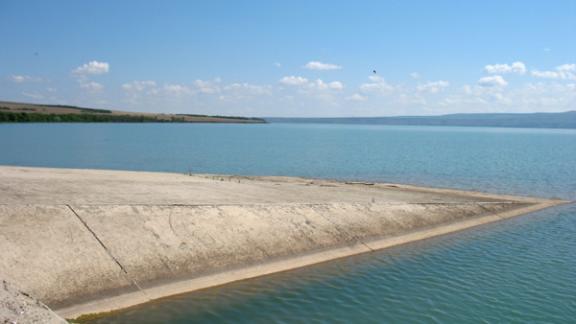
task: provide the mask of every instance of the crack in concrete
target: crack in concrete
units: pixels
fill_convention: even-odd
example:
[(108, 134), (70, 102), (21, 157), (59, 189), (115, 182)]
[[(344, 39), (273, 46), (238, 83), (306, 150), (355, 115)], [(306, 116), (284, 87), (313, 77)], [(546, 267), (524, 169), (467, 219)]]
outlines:
[(355, 235), (350, 234), (349, 232), (342, 228), (330, 219), (329, 216), (321, 214), (322, 213), (317, 213), (317, 216), (318, 215), (328, 222), (333, 225), (334, 229), (341, 235), (349, 238), (354, 242), (358, 243), (364, 246), (372, 252), (376, 251), (366, 243), (365, 243), (363, 239)]
[(123, 276), (130, 282), (142, 293), (145, 295), (147, 294), (144, 291), (134, 279), (132, 279), (125, 268), (120, 262), (112, 253), (109, 249), (93, 230), (90, 227), (87, 223), (70, 205), (66, 204), (66, 206), (76, 217), (92, 235), (108, 255), (119, 267), (123, 273)]

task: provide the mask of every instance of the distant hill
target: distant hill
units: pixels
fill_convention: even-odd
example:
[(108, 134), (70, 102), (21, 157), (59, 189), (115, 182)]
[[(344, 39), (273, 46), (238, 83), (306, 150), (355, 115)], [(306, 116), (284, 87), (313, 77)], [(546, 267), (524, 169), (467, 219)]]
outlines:
[(189, 114), (174, 114), (131, 112), (103, 109), (86, 108), (74, 106), (21, 103), (0, 101), (0, 123), (39, 122), (149, 122), (165, 122), (188, 123), (265, 123), (265, 120), (257, 118), (226, 116), (216, 116)]
[(569, 111), (558, 113), (491, 113), (469, 114), (453, 114), (437, 116), (411, 116), (389, 117), (368, 117), (346, 118), (265, 118), (268, 122), (277, 123), (313, 123), (336, 124), (356, 124), (379, 125), (412, 125), (435, 126), (467, 126), (490, 127), (507, 127), (530, 128), (576, 128), (576, 111)]

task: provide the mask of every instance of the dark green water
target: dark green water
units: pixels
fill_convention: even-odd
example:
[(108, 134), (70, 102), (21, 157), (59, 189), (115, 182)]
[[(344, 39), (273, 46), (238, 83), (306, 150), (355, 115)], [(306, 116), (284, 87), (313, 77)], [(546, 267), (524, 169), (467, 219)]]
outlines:
[[(570, 130), (379, 126), (270, 124), (266, 125), (88, 124), (37, 124), (33, 125), (0, 125), (0, 164), (165, 171), (279, 175), (286, 175), (399, 182), (576, 200), (576, 131)], [(166, 299), (124, 311), (93, 322), (98, 323), (296, 322), (423, 323), (533, 322), (570, 323), (576, 320), (576, 206), (567, 205), (492, 225), (383, 251), (363, 255)]]

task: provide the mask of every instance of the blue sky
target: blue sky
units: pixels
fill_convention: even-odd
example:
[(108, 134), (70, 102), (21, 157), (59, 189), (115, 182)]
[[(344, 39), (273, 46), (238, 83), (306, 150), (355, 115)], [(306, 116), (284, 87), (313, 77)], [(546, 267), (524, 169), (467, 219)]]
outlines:
[(67, 104), (138, 111), (247, 115), (256, 116), (353, 116), (430, 115), (458, 112), (518, 112), (575, 110), (576, 104), (576, 1), (194, 1), (0, 1), (0, 100)]

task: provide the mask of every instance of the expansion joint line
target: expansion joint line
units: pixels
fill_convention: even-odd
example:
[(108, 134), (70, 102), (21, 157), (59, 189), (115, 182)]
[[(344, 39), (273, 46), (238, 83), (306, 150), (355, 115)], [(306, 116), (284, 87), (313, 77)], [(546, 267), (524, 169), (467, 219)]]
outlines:
[(348, 236), (349, 237), (355, 240), (355, 242), (359, 243), (364, 246), (369, 250), (374, 253), (376, 251), (366, 243), (365, 243), (363, 239), (362, 239), (356, 235), (352, 235), (342, 229), (334, 222), (328, 217), (321, 215), (323, 218), (333, 225), (336, 230), (337, 231), (342, 235)]
[(88, 225), (82, 218), (70, 205), (66, 204), (68, 208), (84, 226), (88, 230), (101, 246), (108, 255), (119, 267), (123, 273), (126, 278), (140, 291), (144, 294), (144, 290), (140, 287), (136, 281), (132, 279), (123, 265), (119, 261), (111, 252), (108, 248), (97, 235)]
[(359, 242), (362, 244), (372, 252), (375, 252), (375, 250), (363, 241), (364, 240), (359, 239)]

